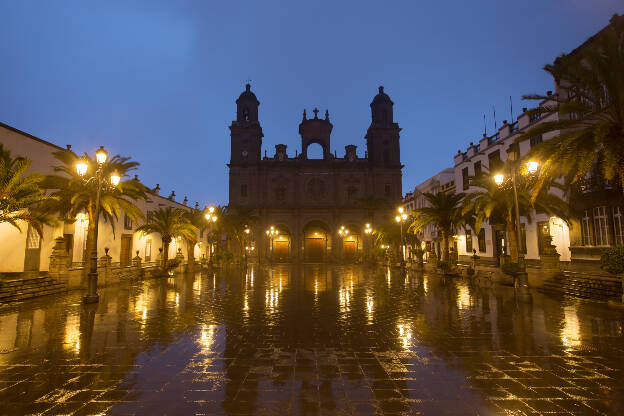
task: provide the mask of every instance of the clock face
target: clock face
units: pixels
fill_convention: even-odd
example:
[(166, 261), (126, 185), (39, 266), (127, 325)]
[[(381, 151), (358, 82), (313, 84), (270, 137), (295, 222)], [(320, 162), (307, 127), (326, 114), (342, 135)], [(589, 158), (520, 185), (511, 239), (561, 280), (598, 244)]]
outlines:
[(242, 152), (242, 156), (245, 157), (247, 157), (248, 153), (246, 150), (243, 150)]

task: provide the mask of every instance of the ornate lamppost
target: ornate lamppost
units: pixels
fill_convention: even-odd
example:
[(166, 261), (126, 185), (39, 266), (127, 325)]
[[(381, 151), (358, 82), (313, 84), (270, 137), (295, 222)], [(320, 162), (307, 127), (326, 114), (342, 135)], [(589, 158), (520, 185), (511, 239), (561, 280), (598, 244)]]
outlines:
[(88, 162), (84, 159), (79, 160), (76, 166), (76, 170), (79, 176), (83, 178), (85, 184), (94, 182), (96, 186), (96, 199), (95, 210), (93, 244), (90, 263), (90, 270), (88, 274), (88, 292), (83, 299), (84, 303), (96, 303), (100, 300), (97, 291), (97, 282), (98, 278), (97, 267), (97, 249), (101, 192), (104, 187), (116, 188), (122, 178), (116, 170), (110, 176), (110, 183), (105, 181), (103, 175), (103, 167), (108, 158), (108, 153), (101, 145), (95, 154), (96, 169), (93, 176), (87, 177), (89, 166)]
[(372, 240), (372, 233), (373, 231), (371, 227), (370, 223), (366, 223), (364, 233), (369, 236), (368, 251), (367, 249), (368, 255), (368, 261), (371, 261), (370, 256), (371, 258)]
[(343, 226), (342, 225), (338, 232), (339, 236), (341, 237), (343, 242), (342, 247), (341, 253), (342, 255), (342, 260), (345, 261), (344, 250), (344, 240), (349, 234), (349, 230)]
[[(528, 282), (528, 275), (526, 271), (526, 266), (523, 251), (520, 244), (521, 232), (521, 228), (517, 188), (517, 167), (511, 166), (511, 178), (513, 193), (513, 199), (515, 216), (516, 236), (516, 243), (518, 255), (518, 263), (519, 271), (516, 275), (516, 282), (517, 296), (520, 300), (528, 302), (532, 301), (532, 296), (529, 289)], [(515, 161), (519, 159), (517, 143), (508, 150), (510, 160)], [(535, 161), (530, 161), (526, 163), (527, 172), (532, 175), (537, 171), (539, 164)], [(505, 178), (504, 174), (500, 173), (494, 175), (494, 181), (499, 186), (503, 185)]]
[(247, 244), (249, 233), (250, 235), (250, 230), (247, 225), (245, 225), (243, 241), (244, 253), (245, 266), (247, 266), (248, 260), (248, 248)]
[(401, 267), (405, 267), (404, 249), (405, 249), (404, 239), (403, 232), (403, 224), (407, 219), (408, 217), (406, 213), (404, 213), (404, 209), (403, 207), (399, 207), (397, 211), (398, 211), (398, 215), (395, 217), (395, 221), (400, 224), (400, 228), (401, 250)]
[(269, 238), (270, 262), (273, 263), (274, 240), (275, 237), (279, 235), (279, 231), (273, 226), (270, 226), (270, 228), (266, 230), (266, 233)]
[[(212, 234), (213, 229), (213, 225), (217, 222), (218, 218), (215, 214), (215, 207), (211, 205), (207, 210), (206, 214), (205, 212), (205, 217), (209, 224), (211, 233), (209, 234)], [(211, 267), (213, 264), (214, 249), (212, 239), (210, 236), (209, 246), (210, 256), (209, 263)]]

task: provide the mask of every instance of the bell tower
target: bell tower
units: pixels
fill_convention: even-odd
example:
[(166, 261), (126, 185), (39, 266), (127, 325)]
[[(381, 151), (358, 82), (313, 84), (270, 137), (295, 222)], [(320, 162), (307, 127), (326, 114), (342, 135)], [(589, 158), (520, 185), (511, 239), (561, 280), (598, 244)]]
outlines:
[(401, 165), (400, 158), (400, 153), (399, 134), (401, 130), (398, 125), (393, 119), (393, 103), (390, 98), (384, 91), (384, 86), (379, 86), (379, 92), (374, 98), (370, 105), (371, 109), (371, 123), (366, 133), (368, 155), (370, 162), (376, 165), (391, 167), (396, 167)]
[(232, 122), (230, 127), (231, 135), (231, 157), (230, 164), (245, 164), (257, 162), (261, 160), (261, 149), (263, 133), (258, 118), (258, 108), (260, 103), (251, 89), (250, 84), (246, 84), (246, 89), (240, 95), (236, 102), (237, 107), (236, 120)]

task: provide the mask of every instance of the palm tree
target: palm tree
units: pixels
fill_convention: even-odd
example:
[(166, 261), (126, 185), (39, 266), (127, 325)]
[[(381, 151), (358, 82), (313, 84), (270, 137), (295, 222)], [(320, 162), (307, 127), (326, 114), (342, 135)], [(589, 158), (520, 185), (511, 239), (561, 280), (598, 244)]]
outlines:
[[(52, 195), (56, 198), (56, 202), (49, 207), (60, 214), (62, 218), (74, 219), (78, 213), (86, 211), (88, 218), (86, 253), (90, 253), (95, 243), (94, 238), (95, 225), (99, 218), (95, 218), (97, 186), (96, 181), (86, 181), (77, 174), (75, 166), (80, 159), (84, 159), (91, 168), (97, 164), (86, 152), (81, 158), (70, 150), (61, 150), (52, 154), (61, 164), (54, 167), (54, 171), (60, 174), (54, 175), (48, 175), (43, 182), (45, 188), (53, 190)], [(124, 179), (131, 171), (136, 169), (139, 163), (128, 158), (115, 155), (107, 160), (102, 166), (103, 177), (108, 178), (116, 170), (122, 179), (116, 187), (104, 187), (101, 192), (100, 201), (100, 216), (111, 225), (114, 235), (115, 231), (114, 223), (123, 212), (136, 223), (145, 216), (135, 204), (136, 200), (147, 199), (149, 190), (137, 178), (131, 179)], [(87, 256), (85, 270), (89, 270), (90, 256)]]
[[(478, 232), (483, 222), (488, 219), (490, 223), (504, 222), (508, 240), (509, 253), (512, 262), (517, 263), (519, 250), (514, 204), (513, 188), (509, 181), (498, 186), (489, 175), (483, 174), (471, 179), (471, 185), (481, 189), (465, 196), (463, 203), (462, 211), (465, 215), (470, 214), (475, 215), (474, 231)], [(528, 222), (532, 222), (534, 210), (544, 212), (550, 215), (559, 217), (567, 222), (570, 217), (569, 205), (562, 199), (548, 190), (563, 187), (553, 181), (539, 191), (534, 189), (538, 178), (521, 175), (517, 175), (517, 193), (520, 216), (526, 217)], [(507, 173), (506, 177), (510, 177), (511, 169), (516, 169), (516, 164), (509, 160), (503, 166), (501, 171)]]
[[(204, 211), (197, 209), (193, 209), (189, 211), (185, 211), (185, 216), (189, 223), (193, 225), (197, 230), (198, 232), (203, 233), (207, 229), (208, 225)], [(187, 255), (188, 259), (187, 264), (187, 272), (191, 273), (194, 272), (195, 263), (194, 254), (194, 250), (195, 246), (198, 242), (197, 232), (192, 234), (188, 234), (185, 238), (187, 243)]]
[(42, 205), (53, 200), (52, 196), (46, 194), (42, 184), (44, 177), (36, 173), (26, 174), (31, 165), (31, 160), (20, 157), (13, 158), (10, 151), (0, 144), (0, 223), (9, 223), (21, 232), (20, 222), (24, 222), (36, 230), (41, 237), (43, 234), (42, 225), (49, 225), (53, 226), (57, 224), (56, 218), (47, 211), (40, 209)]
[(536, 94), (526, 95), (524, 99), (546, 101), (529, 113), (536, 115), (558, 113), (558, 120), (539, 123), (516, 140), (521, 141), (543, 134), (556, 132), (557, 136), (543, 142), (532, 149), (529, 156), (539, 159), (542, 165), (537, 189), (541, 188), (550, 178), (563, 176), (567, 185), (581, 180), (595, 168), (607, 180), (618, 179), (624, 192), (624, 76), (624, 19), (614, 16), (610, 25), (577, 54), (559, 56), (552, 65), (546, 65), (543, 69), (553, 76), (559, 87), (559, 94), (546, 96)]
[(440, 231), (443, 243), (442, 261), (448, 261), (449, 247), (449, 238), (453, 233), (457, 229), (464, 226), (468, 221), (466, 215), (463, 214), (460, 204), (465, 195), (464, 193), (452, 194), (440, 192), (436, 194), (430, 193), (423, 193), (423, 195), (430, 205), (430, 207), (419, 208), (413, 211), (414, 220), (408, 228), (408, 232), (417, 233), (429, 224), (434, 224)]
[(196, 241), (197, 237), (198, 228), (191, 223), (187, 216), (187, 211), (180, 209), (175, 209), (171, 207), (160, 208), (152, 213), (151, 221), (138, 227), (136, 231), (140, 232), (144, 235), (155, 233), (160, 234), (163, 246), (163, 267), (167, 267), (169, 247), (172, 240), (176, 237), (181, 237), (188, 241)]

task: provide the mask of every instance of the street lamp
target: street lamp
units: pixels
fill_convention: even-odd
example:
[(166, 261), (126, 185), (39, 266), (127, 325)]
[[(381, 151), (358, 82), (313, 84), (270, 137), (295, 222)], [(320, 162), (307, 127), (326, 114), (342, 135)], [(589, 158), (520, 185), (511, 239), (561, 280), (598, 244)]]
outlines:
[[(210, 228), (212, 232), (214, 225), (217, 221), (218, 219), (217, 215), (215, 215), (215, 207), (211, 205), (207, 210), (207, 211), (204, 215), (204, 216), (210, 227)], [(210, 256), (209, 263), (212, 267), (213, 262), (213, 258), (214, 250), (212, 239), (210, 238), (209, 244)]]
[(403, 227), (403, 223), (407, 220), (408, 216), (404, 211), (404, 207), (399, 207), (398, 210), (399, 215), (395, 216), (395, 221), (400, 224), (400, 228), (401, 250), (401, 267), (405, 267), (404, 250), (404, 246)]
[(273, 261), (274, 241), (274, 237), (278, 236), (279, 232), (274, 226), (270, 226), (270, 228), (266, 230), (266, 233), (269, 238), (269, 243), (270, 243), (269, 247), (270, 253), (270, 260), (271, 264)]
[(343, 242), (342, 247), (341, 254), (344, 262), (345, 258), (344, 251), (344, 239), (348, 236), (350, 232), (345, 226), (341, 226), (341, 227), (338, 231), (339, 236), (341, 237)]
[[(372, 236), (372, 229), (370, 223), (366, 223), (365, 225), (365, 229), (364, 231), (365, 235)], [(370, 239), (369, 238), (368, 249), (368, 254), (369, 260), (370, 262), (370, 257), (372, 244), (372, 240)]]
[(504, 179), (504, 175), (499, 173), (499, 174), (494, 175), (494, 179), (495, 183), (499, 186), (503, 183)]
[(243, 244), (245, 248), (244, 253), (245, 266), (247, 265), (248, 259), (247, 254), (248, 248), (247, 243), (247, 239), (250, 233), (250, 230), (247, 225), (245, 225), (244, 234), (245, 234), (244, 239), (244, 244)]
[[(526, 271), (526, 266), (523, 252), (520, 244), (521, 232), (521, 228), (517, 188), (517, 177), (516, 167), (512, 166), (511, 171), (511, 176), (513, 192), (516, 233), (516, 244), (518, 255), (518, 266), (520, 270), (516, 273), (517, 283), (517, 295), (520, 300), (529, 302), (533, 299), (529, 290), (528, 281), (528, 275)], [(510, 147), (508, 151), (509, 159), (515, 162), (519, 157), (517, 144)], [(531, 174), (536, 173), (539, 165), (537, 161), (530, 161), (526, 163), (527, 172)], [(499, 186), (503, 184), (505, 177), (500, 173), (494, 176), (495, 183)]]
[(93, 245), (91, 254), (90, 267), (88, 275), (88, 292), (83, 299), (84, 303), (96, 303), (100, 300), (97, 291), (97, 282), (98, 278), (97, 267), (97, 249), (101, 192), (103, 187), (112, 188), (116, 187), (120, 183), (121, 175), (115, 170), (110, 176), (110, 184), (104, 181), (103, 174), (103, 168), (108, 158), (108, 153), (101, 145), (95, 154), (96, 169), (95, 175), (91, 177), (86, 177), (89, 165), (88, 161), (82, 157), (76, 164), (76, 172), (84, 180), (85, 184), (89, 183), (93, 181), (96, 183), (96, 197), (94, 222), (93, 234)]

